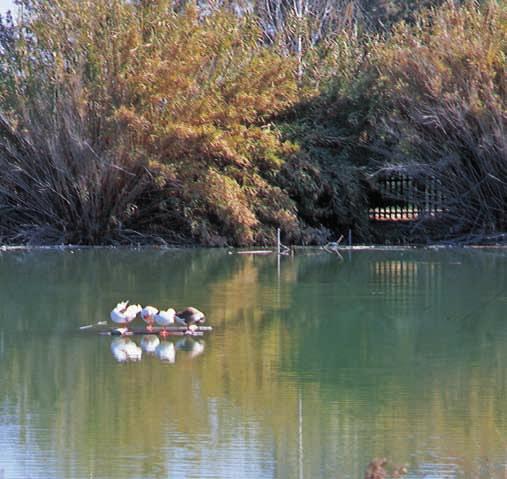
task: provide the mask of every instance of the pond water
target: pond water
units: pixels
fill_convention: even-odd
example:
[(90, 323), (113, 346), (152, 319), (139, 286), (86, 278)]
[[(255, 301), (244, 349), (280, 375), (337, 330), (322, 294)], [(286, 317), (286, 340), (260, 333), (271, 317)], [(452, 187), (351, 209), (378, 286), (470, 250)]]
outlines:
[[(0, 479), (70, 478), (361, 478), (370, 459), (381, 456), (409, 467), (409, 478), (507, 478), (507, 252), (499, 250), (463, 250), (355, 251), (340, 260), (332, 254), (310, 251), (282, 258), (278, 267), (276, 257), (229, 254), (222, 250), (97, 250), (0, 252)], [(121, 299), (153, 305), (182, 307), (193, 305), (206, 312), (214, 331), (195, 342), (169, 338), (176, 359), (172, 363), (145, 352), (140, 362), (118, 363), (111, 352), (112, 339), (78, 327), (108, 319), (110, 309)]]

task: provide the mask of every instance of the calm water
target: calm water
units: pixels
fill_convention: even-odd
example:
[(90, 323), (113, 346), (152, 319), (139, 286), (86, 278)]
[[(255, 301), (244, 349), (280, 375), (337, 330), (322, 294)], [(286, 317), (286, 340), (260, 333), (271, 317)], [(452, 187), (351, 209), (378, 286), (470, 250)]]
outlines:
[[(409, 466), (409, 478), (507, 478), (507, 253), (499, 251), (455, 251), (355, 252), (341, 262), (330, 254), (308, 253), (282, 259), (278, 269), (275, 257), (231, 255), (223, 251), (163, 251), (86, 250), (80, 251), (0, 252), (0, 479), (52, 478), (361, 478), (367, 462), (378, 455)], [(215, 330), (198, 343), (175, 341), (176, 361), (171, 364), (145, 353), (140, 363), (117, 363), (111, 352), (111, 338), (78, 330), (82, 325), (106, 319), (113, 305), (121, 299), (163, 306), (195, 305), (206, 312)]]

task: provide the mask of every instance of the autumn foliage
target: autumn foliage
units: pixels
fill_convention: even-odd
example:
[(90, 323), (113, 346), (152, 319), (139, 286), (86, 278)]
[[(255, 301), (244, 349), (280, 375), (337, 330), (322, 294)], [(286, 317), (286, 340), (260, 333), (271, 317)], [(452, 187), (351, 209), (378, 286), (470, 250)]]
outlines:
[[(375, 30), (372, 18), (365, 19), (366, 3), (336, 1), (343, 14), (318, 23), (319, 3), (312, 6), (312, 21), (304, 21), (304, 11), (286, 11), (279, 18), (260, 8), (250, 9), (241, 4), (190, 3), (167, 1), (124, 1), (25, 0), (18, 20), (4, 19), (0, 25), (0, 238), (8, 242), (101, 244), (157, 241), (219, 245), (270, 244), (279, 226), (286, 242), (319, 242), (351, 228), (358, 238), (369, 239), (367, 175), (395, 160), (397, 167), (412, 167), (415, 159), (430, 175), (442, 175), (448, 163), (455, 178), (464, 178), (458, 197), (466, 201), (465, 190), (481, 184), (480, 195), (469, 201), (466, 217), (475, 216), (480, 198), (481, 227), (492, 229), (506, 227), (500, 210), (505, 197), (505, 8), (495, 1), (483, 7), (471, 2), (462, 7), (450, 2), (418, 14), (415, 7), (403, 14), (409, 22), (394, 23), (407, 5), (395, 2), (383, 11), (394, 25), (389, 32)], [(454, 223), (459, 213), (456, 204), (445, 209)], [(460, 233), (475, 228), (467, 219), (459, 226)], [(499, 179), (483, 181), (486, 174)]]

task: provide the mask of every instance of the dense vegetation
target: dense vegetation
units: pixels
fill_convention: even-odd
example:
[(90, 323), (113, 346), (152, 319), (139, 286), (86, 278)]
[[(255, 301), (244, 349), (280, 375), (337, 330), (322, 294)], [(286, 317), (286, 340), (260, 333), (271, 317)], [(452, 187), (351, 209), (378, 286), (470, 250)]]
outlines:
[(507, 178), (506, 101), (507, 5), (504, 1), (472, 2), (301, 0), (294, 2), (267, 0), (253, 3), (225, 2), (123, 1), (23, 0), (17, 20), (6, 17), (0, 24), (0, 239), (5, 242), (98, 244), (158, 241), (209, 244), (261, 244), (273, 241), (276, 226), (281, 228), (286, 242), (321, 242), (351, 228), (364, 241), (373, 237), (367, 214), (371, 175), (381, 170), (402, 170), (421, 180), (435, 177), (442, 186), (444, 203), (439, 220), (421, 218), (416, 227), (421, 237), (442, 238), (506, 231)]

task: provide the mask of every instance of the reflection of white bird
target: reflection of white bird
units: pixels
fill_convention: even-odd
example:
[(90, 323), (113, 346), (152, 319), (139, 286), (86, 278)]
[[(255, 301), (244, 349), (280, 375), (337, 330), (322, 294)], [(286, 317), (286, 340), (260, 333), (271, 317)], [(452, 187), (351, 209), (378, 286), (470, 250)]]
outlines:
[(117, 304), (117, 305), (111, 312), (110, 316), (112, 321), (116, 323), (123, 324), (128, 328), (129, 323), (133, 321), (141, 310), (142, 309), (140, 305), (132, 305), (128, 306), (128, 301), (124, 301)]
[(206, 320), (205, 314), (193, 307), (188, 307), (183, 310), (176, 313), (176, 321), (181, 324), (186, 326), (190, 329), (195, 329), (197, 325), (204, 323)]
[(143, 351), (147, 353), (154, 353), (156, 349), (160, 343), (158, 336), (154, 335), (144, 335), (140, 343), (140, 345)]
[(119, 362), (133, 361), (137, 361), (141, 360), (142, 355), (142, 351), (140, 347), (138, 347), (136, 343), (129, 338), (115, 338), (111, 343), (111, 351), (115, 359)]
[(151, 331), (154, 323), (155, 316), (159, 311), (158, 309), (152, 306), (145, 306), (141, 311), (141, 318), (148, 324), (147, 328), (150, 332)]
[(155, 352), (157, 356), (161, 361), (165, 361), (170, 363), (174, 363), (176, 358), (176, 353), (174, 344), (171, 342), (164, 341), (160, 343)]
[(197, 341), (190, 337), (186, 337), (180, 340), (176, 344), (176, 348), (180, 350), (188, 352), (188, 357), (193, 358), (203, 353), (204, 349), (205, 349), (205, 345), (204, 341)]
[(161, 335), (163, 336), (167, 334), (165, 328), (171, 324), (173, 324), (175, 320), (175, 311), (173, 308), (169, 308), (165, 311), (161, 310), (155, 315), (155, 319), (156, 323), (164, 328), (162, 332), (161, 330)]

